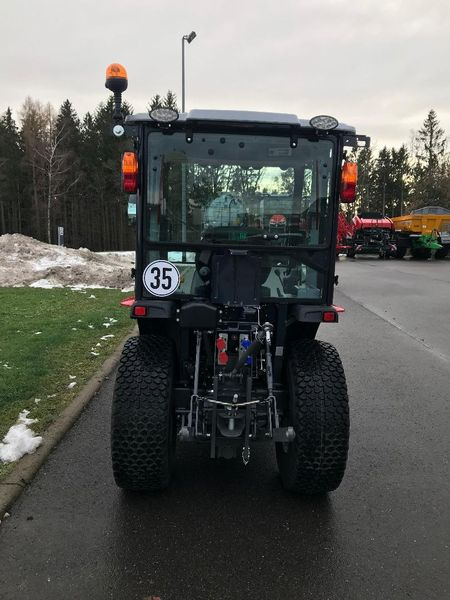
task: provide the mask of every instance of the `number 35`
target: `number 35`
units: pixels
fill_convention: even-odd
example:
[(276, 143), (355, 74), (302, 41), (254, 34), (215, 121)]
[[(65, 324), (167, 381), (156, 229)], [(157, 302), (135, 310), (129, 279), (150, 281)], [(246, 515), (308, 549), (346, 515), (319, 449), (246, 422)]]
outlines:
[(172, 286), (172, 282), (171, 267), (165, 267), (161, 268), (155, 265), (150, 271), (154, 278), (153, 279), (150, 284), (150, 287), (155, 290), (161, 288), (164, 290), (169, 290)]

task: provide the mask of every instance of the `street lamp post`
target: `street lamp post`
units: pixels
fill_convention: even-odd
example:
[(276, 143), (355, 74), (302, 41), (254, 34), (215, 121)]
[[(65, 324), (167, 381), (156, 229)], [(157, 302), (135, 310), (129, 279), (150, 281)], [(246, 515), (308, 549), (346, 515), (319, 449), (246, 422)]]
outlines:
[(185, 112), (185, 48), (184, 44), (186, 40), (190, 44), (194, 40), (196, 36), (196, 32), (191, 30), (191, 33), (187, 35), (183, 35), (182, 40), (182, 112)]
[[(187, 225), (186, 221), (187, 217), (187, 208), (186, 204), (187, 200), (186, 195), (186, 166), (183, 162), (182, 167), (182, 242), (186, 242), (186, 233)], [(182, 36), (182, 112), (185, 112), (185, 40), (189, 44), (196, 38), (196, 31), (191, 31), (190, 34)], [(185, 262), (186, 255), (184, 251), (182, 261)]]

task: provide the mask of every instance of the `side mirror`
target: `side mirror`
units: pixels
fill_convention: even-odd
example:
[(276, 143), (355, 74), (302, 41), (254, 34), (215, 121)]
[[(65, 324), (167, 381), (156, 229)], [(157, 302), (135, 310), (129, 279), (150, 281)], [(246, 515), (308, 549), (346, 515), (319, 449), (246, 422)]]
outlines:
[(106, 71), (106, 76), (105, 87), (114, 93), (114, 112), (113, 117), (115, 122), (118, 123), (122, 122), (123, 118), (121, 109), (122, 105), (122, 93), (128, 88), (128, 81), (126, 69), (121, 65), (117, 63), (110, 64)]
[(341, 176), (340, 199), (341, 203), (353, 203), (356, 198), (357, 170), (357, 163), (353, 162), (345, 162), (342, 168)]

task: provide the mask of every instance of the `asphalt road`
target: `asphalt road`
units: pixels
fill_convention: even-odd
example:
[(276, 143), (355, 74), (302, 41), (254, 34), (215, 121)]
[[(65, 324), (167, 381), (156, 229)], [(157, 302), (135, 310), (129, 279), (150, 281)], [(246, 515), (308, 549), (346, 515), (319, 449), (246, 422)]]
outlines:
[(125, 495), (112, 482), (108, 446), (111, 381), (106, 382), (102, 390), (51, 457), (0, 527), (0, 600), (145, 599), (159, 596), (161, 600), (258, 599), (368, 600), (373, 599), (443, 600), (449, 597), (449, 502), (450, 296), (450, 262), (423, 264), (360, 259), (338, 263), (340, 279), (335, 301), (347, 308), (338, 325), (323, 325), (319, 336), (338, 345), (347, 373), (352, 411), (351, 447), (347, 474), (340, 488), (324, 500), (302, 499), (284, 492), (278, 480), (273, 450), (259, 445), (246, 468), (239, 462), (211, 462), (204, 451), (192, 445), (180, 447), (175, 481), (169, 491), (153, 496)]

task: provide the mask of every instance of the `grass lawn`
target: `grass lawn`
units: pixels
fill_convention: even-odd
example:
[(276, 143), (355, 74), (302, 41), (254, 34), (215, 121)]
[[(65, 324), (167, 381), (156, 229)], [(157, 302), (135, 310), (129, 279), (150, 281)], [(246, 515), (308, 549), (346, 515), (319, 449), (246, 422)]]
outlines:
[[(61, 411), (76, 395), (133, 326), (128, 309), (120, 306), (120, 301), (128, 295), (117, 290), (99, 289), (77, 291), (59, 289), (0, 288), (0, 441), (23, 409), (31, 410), (29, 417), (39, 419), (30, 427), (37, 433), (43, 432)], [(12, 469), (11, 464), (0, 464), (0, 478)]]

